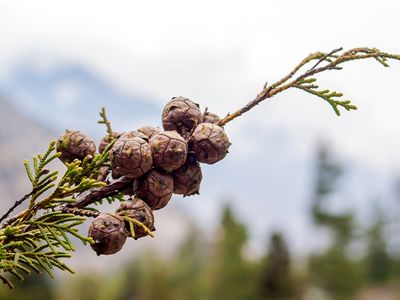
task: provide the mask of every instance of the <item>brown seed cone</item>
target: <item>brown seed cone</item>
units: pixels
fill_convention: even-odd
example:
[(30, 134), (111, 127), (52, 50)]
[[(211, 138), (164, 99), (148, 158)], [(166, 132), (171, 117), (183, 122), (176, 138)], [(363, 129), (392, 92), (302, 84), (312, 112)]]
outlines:
[(207, 109), (203, 114), (203, 123), (209, 123), (216, 124), (221, 120), (219, 116), (218, 115), (208, 111)]
[(173, 130), (178, 131), (181, 135), (186, 137), (202, 120), (202, 114), (199, 108), (199, 105), (195, 103), (187, 98), (180, 96), (178, 97), (173, 97), (165, 106), (162, 115), (162, 122), (164, 130), (168, 131)]
[(128, 131), (120, 135), (118, 139), (126, 140), (130, 139), (134, 137), (138, 137), (148, 142), (149, 140), (148, 136), (142, 133), (143, 132), (135, 131)]
[(115, 143), (110, 151), (110, 159), (112, 167), (112, 175), (114, 179), (124, 175), (133, 179), (141, 176), (151, 169), (153, 162), (151, 150), (149, 144), (141, 138), (135, 136), (131, 136), (129, 132), (122, 135)]
[(194, 195), (199, 193), (200, 185), (202, 178), (202, 174), (200, 165), (196, 162), (186, 162), (182, 167), (172, 172), (172, 175), (174, 179), (174, 194), (180, 194), (186, 196)]
[(148, 139), (150, 139), (155, 135), (161, 132), (162, 130), (158, 127), (150, 126), (146, 125), (138, 129), (137, 131), (142, 133), (148, 137)]
[(187, 143), (183, 137), (179, 135), (176, 131), (165, 131), (160, 133), (153, 136), (150, 140), (150, 145), (153, 155), (153, 163), (155, 167), (158, 167), (170, 172), (181, 167), (185, 163), (188, 151), (188, 147)]
[(93, 238), (94, 242), (91, 246), (97, 255), (109, 255), (113, 254), (117, 252), (122, 248), (125, 243), (127, 236), (127, 232), (125, 228), (125, 225), (121, 217), (116, 214), (108, 213), (102, 213), (94, 219), (89, 228), (88, 236)]
[(134, 191), (137, 196), (145, 201), (150, 207), (150, 208), (155, 210), (160, 209), (167, 205), (172, 196), (174, 185), (174, 181), (172, 176), (163, 170), (153, 169), (148, 172), (148, 173), (134, 181)]
[(94, 157), (96, 150), (96, 146), (93, 140), (86, 134), (80, 131), (66, 130), (59, 138), (56, 145), (56, 151), (61, 153), (60, 159), (65, 163), (69, 163), (76, 159), (82, 160), (86, 157), (90, 155)]
[(100, 166), (98, 173), (97, 180), (102, 182), (106, 182), (108, 176), (111, 171), (111, 168), (107, 166), (102, 166), (101, 168)]
[(197, 160), (202, 163), (213, 164), (219, 161), (225, 157), (231, 144), (223, 128), (215, 124), (207, 123), (203, 123), (197, 126), (191, 137), (190, 143), (191, 149), (192, 149)]
[(112, 132), (112, 134), (108, 134), (101, 139), (99, 146), (99, 153), (102, 154), (106, 148), (112, 141), (116, 139), (122, 135), (122, 133), (116, 132)]
[[(138, 198), (135, 198), (131, 201), (125, 201), (121, 203), (120, 207), (116, 211), (119, 215), (123, 216), (127, 216), (144, 224), (150, 231), (155, 231), (154, 222), (154, 216), (152, 211), (150, 207), (142, 200)], [(134, 224), (135, 239), (147, 236), (149, 234), (141, 226)]]

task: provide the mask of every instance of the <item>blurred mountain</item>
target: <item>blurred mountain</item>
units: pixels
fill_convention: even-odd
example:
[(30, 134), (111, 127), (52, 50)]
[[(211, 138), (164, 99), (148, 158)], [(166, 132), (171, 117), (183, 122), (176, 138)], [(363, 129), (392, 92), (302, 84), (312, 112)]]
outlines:
[(8, 72), (6, 79), (0, 82), (0, 89), (2, 93), (0, 97), (0, 187), (3, 203), (21, 196), (29, 189), (25, 175), (23, 160), (38, 152), (44, 151), (50, 140), (57, 138), (65, 129), (80, 129), (90, 134), (96, 141), (105, 133), (104, 125), (97, 124), (101, 107), (105, 105), (109, 117), (115, 130), (135, 129), (145, 123), (158, 123), (159, 111), (151, 102), (150, 98), (140, 94), (130, 94), (120, 90), (85, 67), (74, 64), (58, 64), (50, 66), (44, 66), (40, 59), (25, 60)]
[(1, 194), (0, 208), (4, 209), (13, 201), (18, 199), (28, 192), (30, 188), (23, 164), (23, 160), (27, 158), (31, 158), (34, 153), (43, 152), (51, 139), (54, 138), (50, 131), (35, 121), (21, 114), (4, 99), (0, 95), (0, 188), (0, 196)]
[(97, 125), (98, 113), (102, 105), (106, 107), (109, 117), (116, 130), (135, 129), (145, 123), (160, 123), (160, 109), (153, 104), (150, 97), (140, 93), (132, 94), (122, 90), (83, 66), (75, 64), (60, 64), (45, 67), (40, 65), (40, 62), (33, 63), (22, 63), (18, 66), (14, 67), (5, 80), (1, 83), (3, 91), (13, 100), (12, 104), (24, 113), (55, 131), (60, 132), (67, 128), (80, 128), (93, 135), (100, 135), (104, 134), (104, 127)]

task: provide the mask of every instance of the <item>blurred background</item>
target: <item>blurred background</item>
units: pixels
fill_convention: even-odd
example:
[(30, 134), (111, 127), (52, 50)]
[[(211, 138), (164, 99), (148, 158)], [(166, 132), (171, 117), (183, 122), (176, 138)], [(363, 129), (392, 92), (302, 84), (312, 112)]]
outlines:
[[(1, 285), (0, 299), (282, 299), (339, 300), (343, 299), (376, 300), (400, 299), (400, 142), (399, 93), (400, 63), (393, 62), (391, 68), (383, 68), (374, 61), (350, 62), (341, 72), (330, 72), (319, 77), (320, 86), (341, 91), (360, 108), (355, 112), (344, 112), (340, 118), (321, 100), (297, 90), (284, 92), (227, 125), (226, 131), (233, 144), (226, 159), (215, 165), (203, 166), (203, 179), (200, 195), (186, 198), (174, 196), (167, 208), (155, 212), (157, 236), (129, 242), (122, 251), (111, 257), (97, 257), (89, 247), (79, 246), (70, 262), (77, 275), (58, 273), (55, 281), (43, 276), (32, 276), (11, 292)], [(266, 81), (272, 83), (285, 75), (305, 56), (318, 50), (328, 52), (334, 48), (375, 47), (387, 52), (400, 53), (399, 1), (340, 1), (322, 3), (318, 1), (109, 1), (3, 1), (0, 6), (0, 209), (4, 210), (30, 190), (22, 161), (45, 149), (50, 140), (56, 139), (66, 128), (83, 130), (99, 142), (106, 129), (97, 123), (99, 110), (105, 105), (114, 130), (134, 130), (144, 125), (161, 125), (161, 114), (164, 104), (174, 96), (186, 96), (222, 116), (241, 107), (256, 95)]]

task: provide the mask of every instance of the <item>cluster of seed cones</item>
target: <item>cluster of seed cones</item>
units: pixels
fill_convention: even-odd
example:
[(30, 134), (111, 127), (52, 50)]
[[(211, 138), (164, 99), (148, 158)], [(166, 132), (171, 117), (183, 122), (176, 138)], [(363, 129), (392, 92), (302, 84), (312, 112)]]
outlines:
[[(101, 154), (110, 143), (116, 140), (109, 153), (111, 168), (103, 167), (99, 175), (99, 180), (108, 181), (124, 176), (133, 180), (132, 187), (123, 192), (131, 196), (130, 200), (124, 201), (115, 213), (102, 213), (90, 224), (89, 235), (96, 241), (92, 248), (99, 254), (113, 254), (120, 250), (130, 232), (126, 223), (126, 217), (134, 221), (134, 237), (138, 238), (148, 235), (149, 231), (155, 230), (152, 210), (161, 209), (167, 205), (173, 194), (187, 196), (198, 194), (202, 177), (200, 163), (213, 164), (223, 159), (227, 154), (230, 143), (224, 129), (217, 124), (220, 120), (218, 116), (207, 111), (201, 113), (199, 105), (184, 97), (174, 97), (165, 106), (162, 115), (163, 130), (157, 127), (145, 126), (135, 131), (130, 131), (123, 133), (112, 132), (103, 138), (98, 148)], [(95, 143), (85, 134), (79, 131), (66, 131), (60, 138), (57, 144), (57, 151), (61, 153), (61, 161), (70, 162), (76, 159), (82, 160), (97, 153)]]

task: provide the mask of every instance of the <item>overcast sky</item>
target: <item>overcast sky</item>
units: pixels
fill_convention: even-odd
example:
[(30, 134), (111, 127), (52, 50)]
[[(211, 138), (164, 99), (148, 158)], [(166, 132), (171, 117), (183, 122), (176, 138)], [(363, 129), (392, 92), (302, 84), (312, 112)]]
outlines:
[[(157, 101), (163, 102), (175, 95), (185, 95), (223, 114), (237, 108), (252, 98), (265, 81), (273, 82), (281, 77), (306, 55), (317, 50), (327, 51), (338, 46), (347, 48), (362, 46), (378, 47), (386, 51), (400, 52), (399, 1), (339, 1), (331, 2), (311, 1), (96, 1), (4, 1), (0, 2), (0, 64), (1, 76), (7, 76), (6, 69), (29, 55), (35, 55), (44, 66), (60, 59), (78, 61), (97, 70), (116, 84), (126, 89), (140, 90), (153, 95)], [(261, 106), (237, 123), (241, 126), (255, 122), (271, 126), (280, 125), (329, 136), (347, 153), (386, 167), (393, 164), (400, 165), (398, 132), (400, 128), (398, 89), (400, 64), (395, 62), (390, 72), (374, 63), (351, 62), (342, 73), (323, 76), (325, 85), (342, 91), (360, 107), (358, 112), (345, 113), (343, 118), (336, 118), (328, 106), (319, 100), (298, 91), (289, 92)]]
[[(41, 68), (50, 68), (61, 61), (77, 62), (94, 70), (125, 91), (140, 91), (151, 96), (160, 107), (173, 96), (184, 95), (223, 115), (238, 108), (253, 98), (267, 80), (271, 83), (279, 79), (294, 67), (303, 57), (316, 50), (327, 51), (340, 46), (347, 48), (364, 46), (375, 47), (388, 52), (400, 53), (400, 1), (278, 1), (64, 1), (0, 1), (0, 80), (5, 78), (15, 65), (30, 58)], [(227, 127), (235, 149), (233, 158), (246, 161), (248, 155), (261, 156), (269, 141), (260, 146), (263, 130), (282, 130), (288, 133), (288, 137), (283, 137), (281, 152), (296, 151), (299, 159), (309, 156), (314, 149), (316, 137), (331, 141), (340, 154), (359, 165), (378, 170), (384, 174), (395, 174), (400, 167), (400, 120), (399, 115), (400, 105), (398, 88), (400, 81), (400, 62), (392, 62), (392, 69), (386, 69), (374, 62), (352, 62), (342, 71), (321, 76), (321, 86), (341, 91), (359, 107), (358, 112), (343, 112), (343, 116), (338, 119), (328, 105), (310, 95), (297, 91), (288, 91), (261, 105)]]

